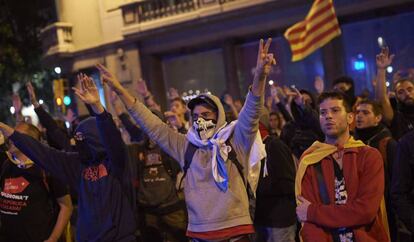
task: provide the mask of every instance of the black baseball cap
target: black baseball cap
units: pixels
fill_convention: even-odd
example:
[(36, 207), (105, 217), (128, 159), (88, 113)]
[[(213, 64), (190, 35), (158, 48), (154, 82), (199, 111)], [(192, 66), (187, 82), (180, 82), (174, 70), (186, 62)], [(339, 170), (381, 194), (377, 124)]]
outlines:
[(187, 106), (192, 112), (195, 107), (195, 106), (200, 105), (204, 105), (202, 104), (209, 106), (207, 107), (211, 107), (212, 110), (217, 111), (218, 109), (218, 108), (214, 101), (209, 97), (206, 95), (202, 94), (190, 100)]

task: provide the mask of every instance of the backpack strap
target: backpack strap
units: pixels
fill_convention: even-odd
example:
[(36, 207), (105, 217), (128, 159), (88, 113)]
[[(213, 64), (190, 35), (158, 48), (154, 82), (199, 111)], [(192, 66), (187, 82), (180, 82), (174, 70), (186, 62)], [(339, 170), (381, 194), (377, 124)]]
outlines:
[[(199, 148), (190, 142), (188, 142), (188, 144), (184, 157), (183, 175), (180, 180), (179, 187), (181, 187), (183, 179), (184, 179), (186, 175), (191, 163), (196, 150)], [(241, 177), (246, 188), (247, 188), (247, 182), (243, 174), (243, 167), (237, 158), (237, 155), (231, 144), (230, 140), (232, 139), (234, 132), (232, 132), (228, 138), (225, 143), (226, 145), (231, 147), (231, 151), (228, 155), (228, 159), (235, 165)]]
[[(324, 179), (322, 171), (321, 162), (319, 162), (314, 165), (314, 166), (316, 173), (318, 184), (319, 191), (321, 200), (322, 200), (322, 203), (326, 205), (330, 203), (329, 197), (326, 185)], [(331, 229), (330, 232), (332, 236), (334, 242), (340, 242), (339, 238), (338, 231)]]
[(318, 184), (319, 191), (321, 200), (322, 200), (323, 204), (327, 205), (330, 201), (329, 202), (329, 197), (325, 182), (323, 176), (322, 171), (321, 162), (319, 162), (314, 165), (314, 166), (316, 173)]
[(190, 142), (188, 142), (188, 144), (187, 148), (185, 152), (184, 158), (183, 175), (180, 180), (179, 187), (180, 189), (183, 181), (183, 180), (187, 174), (187, 172), (191, 164), (193, 157), (195, 153), (198, 148), (198, 147), (193, 144)]
[(233, 136), (233, 132), (226, 141), (226, 145), (231, 147), (230, 153), (228, 153), (228, 158), (236, 167), (243, 181), (243, 183), (247, 189), (247, 185), (248, 185), (244, 175), (243, 172), (244, 167), (241, 164), (237, 158), (237, 155), (235, 151), (232, 146), (230, 141)]

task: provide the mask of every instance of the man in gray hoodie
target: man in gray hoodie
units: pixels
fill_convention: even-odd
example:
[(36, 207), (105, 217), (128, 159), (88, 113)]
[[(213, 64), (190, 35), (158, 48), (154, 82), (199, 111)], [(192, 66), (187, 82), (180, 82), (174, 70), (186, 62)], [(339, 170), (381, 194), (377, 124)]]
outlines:
[[(117, 93), (134, 119), (152, 140), (156, 141), (160, 147), (172, 157), (179, 162), (187, 174), (184, 178), (184, 190), (189, 219), (187, 235), (195, 241), (248, 241), (248, 234), (254, 233), (252, 222), (249, 212), (249, 204), (246, 189), (248, 183), (253, 191), (256, 187), (260, 171), (260, 162), (265, 156), (265, 150), (258, 131), (260, 114), (263, 107), (266, 79), (272, 67), (276, 62), (272, 54), (267, 53), (272, 39), (268, 39), (265, 45), (263, 39), (260, 42), (256, 69), (252, 86), (247, 96), (246, 101), (237, 121), (227, 124), (222, 104), (218, 97), (208, 94), (202, 94), (190, 101), (188, 105), (191, 112), (192, 126), (186, 135), (173, 131), (141, 103), (127, 92), (113, 74), (111, 74), (103, 65), (97, 65), (103, 80), (113, 90)], [(184, 162), (188, 147), (196, 147), (191, 161)], [(231, 153), (236, 154), (237, 159), (233, 158), (230, 162)]]

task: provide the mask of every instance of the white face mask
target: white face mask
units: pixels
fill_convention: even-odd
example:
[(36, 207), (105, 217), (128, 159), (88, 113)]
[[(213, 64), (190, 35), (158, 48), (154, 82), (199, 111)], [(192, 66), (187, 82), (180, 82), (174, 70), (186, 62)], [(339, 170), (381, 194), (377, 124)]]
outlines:
[(195, 121), (193, 123), (193, 127), (198, 133), (201, 140), (206, 140), (210, 138), (214, 135), (216, 125), (213, 120), (206, 120), (200, 117)]

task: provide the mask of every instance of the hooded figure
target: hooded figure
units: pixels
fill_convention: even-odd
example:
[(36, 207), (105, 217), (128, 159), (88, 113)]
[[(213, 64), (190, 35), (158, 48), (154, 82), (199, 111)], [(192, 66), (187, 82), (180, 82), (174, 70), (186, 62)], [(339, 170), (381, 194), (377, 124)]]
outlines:
[(292, 151), (292, 152), (298, 160), (305, 150), (310, 146), (317, 140), (323, 140), (323, 134), (320, 128), (318, 113), (316, 110), (316, 102), (314, 97), (311, 93), (306, 90), (300, 90), (301, 95), (307, 95), (308, 97), (304, 99), (304, 106), (298, 106), (295, 101), (291, 103), (291, 111), (293, 118), (293, 120), (287, 123), (283, 128), (281, 134), (281, 138), (289, 147)]
[[(244, 106), (237, 121), (226, 123), (224, 109), (218, 97), (208, 94), (202, 94), (191, 100), (188, 104), (191, 114), (191, 125), (186, 135), (175, 132), (166, 125), (141, 103), (137, 102), (129, 108), (130, 114), (151, 139), (157, 142), (160, 147), (181, 164), (180, 166), (188, 171), (183, 181), (189, 221), (186, 235), (191, 238), (204, 239), (219, 239), (245, 235), (254, 232), (249, 211), (249, 203), (245, 185), (246, 179), (253, 190), (255, 190), (260, 172), (260, 161), (266, 155), (263, 143), (260, 138), (259, 127), (259, 118), (264, 102), (263, 98), (249, 93)], [(242, 168), (242, 176), (233, 161), (228, 158), (233, 149)], [(186, 155), (192, 146), (193, 152), (191, 158)]]
[(75, 131), (74, 135), (76, 142), (76, 151), (78, 152), (82, 162), (86, 164), (91, 164), (98, 163), (106, 158), (106, 152), (100, 140), (98, 129), (96, 123), (96, 117), (90, 117), (80, 122)]
[(76, 146), (76, 152), (64, 152), (48, 147), (33, 139), (18, 132), (14, 132), (10, 137), (14, 144), (30, 159), (50, 172), (52, 176), (56, 177), (66, 183), (78, 193), (78, 199), (77, 241), (117, 241), (128, 242), (135, 241), (134, 233), (136, 229), (134, 213), (135, 195), (132, 185), (133, 176), (129, 174), (130, 169), (121, 135), (109, 113), (104, 112), (80, 122), (75, 132)]

